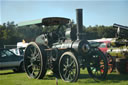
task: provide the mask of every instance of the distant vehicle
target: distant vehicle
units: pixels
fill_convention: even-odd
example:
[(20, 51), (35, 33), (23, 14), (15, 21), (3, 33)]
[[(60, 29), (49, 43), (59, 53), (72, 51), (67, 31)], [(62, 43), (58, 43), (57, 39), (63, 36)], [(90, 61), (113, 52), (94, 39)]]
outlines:
[(27, 47), (28, 43), (24, 42), (26, 41), (24, 40), (21, 42), (17, 42), (17, 48), (23, 48)]
[(20, 56), (16, 55), (12, 52), (7, 49), (0, 49), (0, 70), (4, 70), (11, 69), (15, 72), (23, 72), (24, 70), (23, 60), (23, 56)]
[(23, 56), (24, 54), (25, 48), (15, 48), (11, 49), (8, 49), (17, 55), (20, 56), (20, 55)]
[(106, 53), (108, 49), (109, 47), (110, 49), (110, 41), (102, 41), (98, 42), (101, 44), (97, 47), (104, 53)]
[(93, 47), (97, 47), (104, 53), (106, 53), (108, 49), (109, 47), (110, 49), (110, 43), (112, 39), (113, 38), (102, 38), (102, 39), (88, 40)]
[(94, 41), (89, 41), (90, 45), (93, 47), (100, 47), (98, 46), (102, 43)]
[[(20, 56), (20, 55), (23, 56), (24, 54), (25, 49), (27, 46), (29, 44), (24, 41), (26, 40), (22, 40), (22, 42), (17, 42), (17, 44), (15, 48), (14, 47), (10, 49), (8, 49), (17, 55)], [(5, 45), (5, 47), (10, 46), (12, 45)]]

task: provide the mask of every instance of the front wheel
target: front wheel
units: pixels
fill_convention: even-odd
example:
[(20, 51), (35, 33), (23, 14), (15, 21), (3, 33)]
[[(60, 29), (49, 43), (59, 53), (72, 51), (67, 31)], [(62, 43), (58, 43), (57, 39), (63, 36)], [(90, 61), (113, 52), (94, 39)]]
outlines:
[(45, 75), (47, 70), (46, 67), (46, 63), (47, 59), (46, 61), (47, 58), (44, 52), (44, 47), (41, 45), (39, 45), (33, 42), (31, 42), (27, 47), (25, 51), (24, 58), (24, 62), (25, 70), (27, 74), (30, 78), (42, 79)]
[(75, 55), (71, 52), (67, 52), (63, 53), (63, 54), (60, 59), (59, 62), (59, 70), (60, 76), (64, 81), (69, 82), (76, 82), (78, 79), (80, 73), (80, 69), (78, 61)]
[(105, 79), (105, 78), (107, 75), (108, 69), (108, 65), (106, 56), (97, 48), (91, 48), (91, 49), (88, 56), (87, 65), (87, 69), (89, 74), (92, 78), (96, 80), (100, 80)]

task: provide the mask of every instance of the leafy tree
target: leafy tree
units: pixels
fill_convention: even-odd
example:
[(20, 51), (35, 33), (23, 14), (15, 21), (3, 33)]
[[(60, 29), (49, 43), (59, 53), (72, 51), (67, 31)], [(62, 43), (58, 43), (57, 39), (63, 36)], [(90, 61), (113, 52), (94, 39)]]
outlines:
[[(42, 33), (51, 32), (57, 29), (58, 27), (59, 26), (55, 26), (49, 27), (51, 26), (45, 27), (38, 26), (34, 25), (28, 26), (19, 27), (13, 22), (6, 22), (8, 23), (3, 23), (3, 25), (0, 25), (0, 48), (4, 46), (5, 45), (13, 45), (17, 43), (17, 42), (21, 42), (23, 38), (24, 39), (26, 40), (24, 41), (31, 42), (29, 41), (34, 41), (36, 37), (42, 34)], [(97, 26), (91, 26), (87, 27), (83, 26), (83, 33), (86, 33), (85, 38), (89, 40), (92, 39), (107, 38), (111, 38), (115, 37), (116, 31), (117, 33), (117, 28), (113, 28), (112, 26), (96, 25)], [(76, 33), (77, 31), (76, 27), (77, 29), (76, 23), (75, 25), (73, 21), (70, 24), (70, 26), (72, 31), (71, 36), (72, 40), (76, 40), (76, 35), (77, 35)], [(128, 31), (125, 30), (121, 30), (121, 34), (120, 32), (121, 37), (123, 37), (128, 38)], [(65, 31), (68, 27), (69, 26), (67, 26), (63, 27), (64, 30), (61, 29), (61, 31)]]
[(24, 38), (27, 42), (34, 41), (37, 36), (41, 34), (42, 34), (42, 27), (34, 25), (30, 25), (32, 26), (28, 26), (18, 27), (18, 32), (20, 36), (20, 38), (21, 36), (23, 40)]

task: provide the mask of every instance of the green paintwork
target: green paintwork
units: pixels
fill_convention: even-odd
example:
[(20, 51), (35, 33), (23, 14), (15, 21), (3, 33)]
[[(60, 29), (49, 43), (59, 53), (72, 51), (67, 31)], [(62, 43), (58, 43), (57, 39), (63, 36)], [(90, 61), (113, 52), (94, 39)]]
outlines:
[(18, 26), (22, 26), (33, 25), (42, 25), (42, 19), (36, 19), (38, 20), (27, 21), (19, 23), (18, 22)]

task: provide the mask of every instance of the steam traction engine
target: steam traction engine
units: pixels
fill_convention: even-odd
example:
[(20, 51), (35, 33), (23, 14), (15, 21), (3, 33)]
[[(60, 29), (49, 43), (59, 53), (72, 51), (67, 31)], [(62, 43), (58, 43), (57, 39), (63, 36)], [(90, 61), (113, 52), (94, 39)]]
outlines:
[[(66, 28), (66, 31), (62, 31), (62, 29), (68, 25), (70, 21), (70, 20), (66, 18), (57, 17), (43, 18), (41, 22), (37, 23), (37, 22), (33, 24), (39, 25), (43, 25), (46, 27), (53, 27), (53, 26), (57, 27), (57, 29), (51, 32), (48, 32), (37, 37), (35, 41), (36, 42), (31, 42), (27, 47), (25, 51), (24, 60), (25, 66), (25, 70), (28, 76), (32, 78), (38, 79), (42, 79), (45, 76), (47, 69), (51, 69), (55, 74), (60, 76), (62, 79), (63, 80), (69, 82), (76, 82), (78, 79), (80, 72), (80, 68), (84, 68), (83, 69), (87, 67), (88, 72), (91, 77), (95, 79), (103, 79), (106, 77), (108, 68), (107, 64), (107, 60), (103, 53), (97, 48), (92, 48), (87, 41), (84, 36), (82, 32), (82, 26), (83, 28), (82, 21), (82, 9), (78, 9), (76, 10), (77, 18), (77, 30), (76, 34), (71, 28)], [(33, 23), (27, 24), (25, 23), (24, 25), (22, 24), (21, 26), (28, 25), (29, 25)], [(73, 40), (71, 36), (77, 37)], [(75, 33), (75, 35), (73, 35), (71, 34)]]

